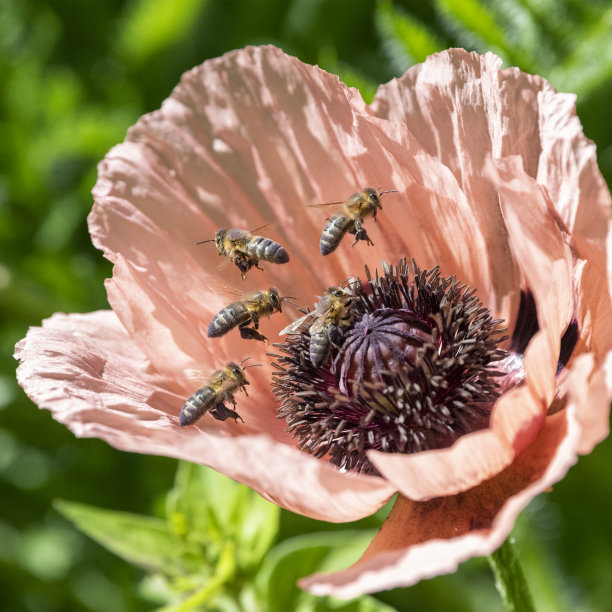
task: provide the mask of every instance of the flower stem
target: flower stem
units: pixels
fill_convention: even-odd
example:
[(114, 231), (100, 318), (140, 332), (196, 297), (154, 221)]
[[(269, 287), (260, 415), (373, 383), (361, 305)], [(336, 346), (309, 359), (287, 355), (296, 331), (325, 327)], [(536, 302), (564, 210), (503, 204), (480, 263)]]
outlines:
[(500, 548), (487, 557), (491, 568), (494, 574), (496, 587), (500, 595), (507, 612), (535, 612), (534, 603), (514, 546), (514, 539), (508, 537)]

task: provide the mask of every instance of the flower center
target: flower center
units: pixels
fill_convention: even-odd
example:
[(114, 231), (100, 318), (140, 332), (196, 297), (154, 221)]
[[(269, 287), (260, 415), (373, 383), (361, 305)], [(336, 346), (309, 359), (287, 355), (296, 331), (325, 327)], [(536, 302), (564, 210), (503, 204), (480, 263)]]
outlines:
[[(277, 345), (273, 390), (281, 404), (278, 416), (286, 420), (289, 432), (298, 438), (300, 447), (318, 457), (325, 457), (342, 468), (378, 474), (366, 455), (368, 450), (399, 453), (411, 453), (450, 446), (462, 435), (488, 426), (491, 407), (500, 393), (495, 378), (503, 374), (492, 366), (509, 355), (497, 345), (507, 338), (499, 323), (481, 303), (474, 292), (454, 279), (441, 277), (437, 268), (422, 271), (412, 261), (412, 272), (404, 259), (396, 266), (383, 265), (383, 274), (372, 277), (366, 266), (367, 283), (351, 278), (345, 283), (352, 296), (349, 307), (352, 311), (351, 326), (335, 338), (329, 357), (316, 368), (309, 358), (310, 335), (314, 326), (302, 325), (299, 332)], [(325, 312), (310, 313), (318, 330), (326, 325), (335, 329), (333, 320), (325, 321)]]

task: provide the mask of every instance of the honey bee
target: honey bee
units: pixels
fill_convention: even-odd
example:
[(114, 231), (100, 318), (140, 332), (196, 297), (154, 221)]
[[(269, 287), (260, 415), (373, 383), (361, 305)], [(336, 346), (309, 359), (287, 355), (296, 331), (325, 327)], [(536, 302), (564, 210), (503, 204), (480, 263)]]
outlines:
[[(255, 235), (248, 231), (235, 228), (228, 229), (219, 229), (216, 233), (214, 239), (202, 241), (196, 244), (202, 244), (210, 242), (215, 242), (219, 256), (227, 256), (240, 270), (242, 279), (246, 279), (246, 273), (253, 267), (260, 269), (259, 260), (280, 264), (289, 262), (289, 256), (285, 248), (275, 241), (261, 236)], [(267, 226), (252, 231), (254, 232)]]
[(316, 367), (324, 363), (328, 356), (332, 345), (339, 346), (345, 331), (351, 326), (354, 316), (354, 312), (351, 308), (355, 299), (348, 290), (336, 286), (330, 286), (320, 298), (313, 311), (308, 313), (282, 330), (279, 335), (290, 334), (299, 334), (308, 328), (310, 335), (309, 352), (311, 364)]
[(267, 289), (248, 294), (240, 300), (231, 303), (216, 314), (208, 328), (208, 337), (215, 337), (222, 336), (238, 325), (241, 338), (267, 341), (267, 338), (258, 332), (259, 318), (265, 315), (270, 315), (277, 311), (282, 313), (282, 302), (294, 299), (290, 296), (281, 296), (276, 288)]
[(370, 216), (376, 221), (377, 212), (382, 209), (379, 198), (386, 193), (398, 192), (395, 190), (381, 191), (367, 186), (362, 192), (355, 193), (345, 201), (329, 204), (316, 204), (315, 207), (341, 204), (342, 208), (340, 212), (332, 216), (328, 221), (323, 231), (320, 241), (320, 251), (323, 256), (330, 254), (337, 248), (343, 237), (347, 232), (355, 236), (353, 246), (363, 239), (368, 245), (374, 245), (363, 226), (363, 221)]
[[(179, 426), (192, 425), (208, 411), (216, 419), (222, 421), (230, 418), (243, 420), (236, 411), (226, 407), (225, 402), (230, 401), (235, 408), (236, 404), (234, 396), (234, 391), (241, 390), (247, 395), (246, 387), (249, 383), (246, 379), (244, 370), (250, 367), (262, 366), (259, 364), (241, 365), (250, 358), (248, 357), (239, 363), (231, 362), (224, 368), (213, 372), (206, 380), (206, 384), (198, 389), (194, 394), (190, 396), (184, 404), (179, 417)], [(188, 370), (188, 376), (196, 382), (203, 382), (202, 372), (195, 370)]]

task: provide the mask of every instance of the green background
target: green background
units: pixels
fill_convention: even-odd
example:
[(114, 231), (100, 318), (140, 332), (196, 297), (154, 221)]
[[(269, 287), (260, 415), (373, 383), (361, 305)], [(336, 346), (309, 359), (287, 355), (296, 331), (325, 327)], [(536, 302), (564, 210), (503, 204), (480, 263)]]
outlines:
[[(56, 311), (79, 312), (108, 308), (102, 280), (111, 274), (110, 266), (90, 244), (86, 223), (97, 164), (141, 114), (158, 108), (187, 69), (229, 50), (249, 44), (273, 43), (308, 63), (316, 63), (360, 89), (368, 101), (378, 86), (433, 52), (452, 46), (499, 53), (505, 64), (547, 77), (558, 90), (578, 93), (578, 110), (586, 135), (597, 143), (600, 168), (609, 183), (612, 178), (612, 124), (609, 107), (612, 96), (612, 7), (605, 0), (436, 0), (429, 2), (313, 0), (54, 0), (0, 0), (0, 482), (0, 610), (48, 612), (67, 610), (117, 611), (150, 610), (161, 604), (144, 581), (145, 571), (118, 558), (79, 532), (51, 506), (57, 497), (106, 508), (164, 517), (167, 491), (173, 486), (177, 461), (122, 453), (97, 440), (78, 440), (46, 412), (39, 412), (15, 383), (13, 345), (33, 326)], [(585, 457), (553, 491), (536, 499), (524, 514), (515, 532), (539, 610), (608, 610), (612, 599), (612, 539), (608, 522), (612, 512), (612, 442), (606, 441)], [(455, 574), (376, 596), (396, 609), (416, 611), (500, 609), (488, 567), (484, 560), (471, 560)], [(341, 546), (348, 527), (328, 525), (281, 512), (273, 558), (300, 550), (300, 533), (333, 531)], [(237, 595), (260, 569), (253, 568), (229, 585), (227, 603), (205, 603), (199, 609), (255, 609), (256, 601)], [(294, 576), (267, 571), (269, 602), (257, 603), (261, 610), (272, 610), (292, 587)], [(303, 609), (334, 610), (333, 601), (302, 600)], [(380, 524), (378, 515), (349, 528), (368, 530)], [(360, 609), (383, 609), (369, 599)]]

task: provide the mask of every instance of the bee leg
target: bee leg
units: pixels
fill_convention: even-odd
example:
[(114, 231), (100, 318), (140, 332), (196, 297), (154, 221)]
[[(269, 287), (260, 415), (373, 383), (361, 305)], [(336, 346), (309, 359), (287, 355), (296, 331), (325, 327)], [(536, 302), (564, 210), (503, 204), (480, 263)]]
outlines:
[(253, 265), (250, 259), (244, 254), (238, 251), (232, 258), (233, 263), (240, 269), (242, 281), (246, 279), (246, 274), (250, 269)]
[(353, 248), (360, 240), (366, 241), (366, 244), (373, 246), (374, 244), (369, 237), (365, 229), (362, 225), (360, 221), (355, 221), (354, 228), (349, 232), (355, 235), (355, 241), (352, 245)]
[(233, 418), (236, 423), (239, 418), (243, 423), (244, 421), (237, 412), (233, 410), (228, 408), (223, 402), (217, 402), (214, 407), (210, 410), (210, 414), (216, 419), (221, 421), (225, 421), (229, 418)]
[(340, 349), (341, 347), (343, 337), (343, 333), (339, 327), (334, 325), (330, 325), (328, 329), (328, 338), (330, 342), (336, 349)]
[(259, 321), (259, 317), (256, 313), (252, 312), (250, 315), (251, 321), (254, 329), (257, 330), (258, 330)]
[(263, 271), (263, 267), (262, 269), (259, 265), (259, 261), (257, 260), (255, 260), (252, 265), (258, 269), (262, 271)]
[(264, 335), (260, 334), (257, 330), (252, 328), (247, 325), (243, 325), (239, 327), (240, 334), (243, 339), (253, 339), (261, 341), (264, 341), (269, 343), (268, 339)]

